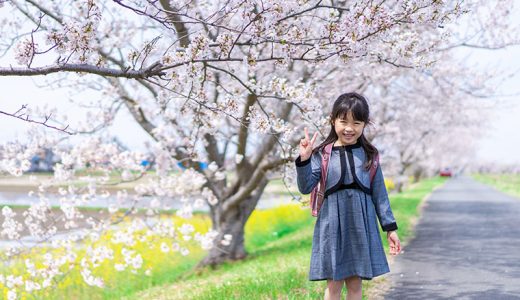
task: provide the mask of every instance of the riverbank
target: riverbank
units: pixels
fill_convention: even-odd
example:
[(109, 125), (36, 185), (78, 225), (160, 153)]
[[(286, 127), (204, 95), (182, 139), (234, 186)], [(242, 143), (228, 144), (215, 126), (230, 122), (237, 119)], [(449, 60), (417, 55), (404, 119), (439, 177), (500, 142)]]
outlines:
[[(51, 173), (34, 173), (30, 174), (25, 174), (19, 177), (3, 175), (0, 175), (0, 192), (17, 193), (27, 194), (31, 191), (37, 192), (41, 183), (52, 181), (54, 175)], [(118, 183), (117, 179), (115, 177), (105, 185), (98, 185), (105, 190), (113, 192), (121, 190), (126, 190), (130, 193), (134, 193), (134, 187), (138, 184), (146, 182), (150, 177), (155, 176), (151, 173), (134, 181)], [(63, 185), (50, 185), (47, 189), (47, 193), (58, 193), (58, 189)], [(74, 185), (79, 187), (85, 186), (85, 183), (78, 180)]]
[[(40, 184), (46, 182), (51, 182), (53, 175), (52, 173), (36, 173), (32, 174), (25, 174), (19, 177), (3, 175), (0, 175), (0, 193), (27, 194), (32, 191), (36, 193)], [(97, 188), (101, 190), (105, 190), (111, 193), (124, 190), (131, 195), (136, 193), (134, 189), (137, 185), (147, 183), (150, 179), (154, 179), (156, 175), (152, 172), (148, 172), (146, 175), (133, 181), (119, 183), (119, 181), (115, 177), (106, 184), (98, 184)], [(281, 178), (276, 178), (270, 180), (264, 192), (268, 194), (289, 195), (299, 193), (295, 185), (288, 190)], [(47, 187), (46, 193), (57, 194), (60, 186), (51, 185)], [(79, 187), (85, 186), (85, 183), (78, 180), (74, 185)], [(233, 180), (231, 174), (227, 179)]]

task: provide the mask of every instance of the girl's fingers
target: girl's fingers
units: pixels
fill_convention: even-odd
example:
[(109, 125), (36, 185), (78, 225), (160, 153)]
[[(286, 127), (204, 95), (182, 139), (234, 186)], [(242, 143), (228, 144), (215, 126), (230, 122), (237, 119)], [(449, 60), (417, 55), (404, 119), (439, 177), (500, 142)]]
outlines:
[(304, 128), (305, 136), (306, 140), (309, 140), (309, 137), (307, 127)]
[(399, 240), (393, 241), (392, 239), (391, 244), (391, 250), (395, 251), (394, 252), (394, 254), (396, 254), (400, 253), (401, 249), (400, 241)]
[(313, 137), (311, 141), (311, 145), (313, 145), (318, 135), (318, 132), (316, 132)]
[(395, 240), (393, 238), (389, 237), (389, 241), (390, 251), (391, 253), (395, 254), (399, 253), (401, 248), (399, 239)]

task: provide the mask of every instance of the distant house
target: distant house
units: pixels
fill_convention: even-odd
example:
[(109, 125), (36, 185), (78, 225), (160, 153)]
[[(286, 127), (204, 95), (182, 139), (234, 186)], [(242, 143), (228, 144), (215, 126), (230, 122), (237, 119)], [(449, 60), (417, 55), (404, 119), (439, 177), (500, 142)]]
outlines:
[(56, 157), (52, 151), (51, 149), (46, 148), (41, 150), (38, 154), (34, 155), (31, 159), (31, 164), (30, 168), (27, 172), (53, 172), (53, 167), (54, 165), (57, 161)]
[(152, 156), (154, 155), (149, 154), (147, 157), (142, 160), (141, 159), (140, 165), (146, 169), (147, 170), (148, 170), (152, 169), (155, 165), (155, 158)]
[[(203, 170), (207, 169), (208, 165), (208, 163), (206, 162), (199, 162), (201, 161), (197, 162), (198, 163), (201, 170)], [(181, 162), (178, 162), (177, 164), (180, 168), (184, 170), (185, 168), (186, 170), (186, 166)]]

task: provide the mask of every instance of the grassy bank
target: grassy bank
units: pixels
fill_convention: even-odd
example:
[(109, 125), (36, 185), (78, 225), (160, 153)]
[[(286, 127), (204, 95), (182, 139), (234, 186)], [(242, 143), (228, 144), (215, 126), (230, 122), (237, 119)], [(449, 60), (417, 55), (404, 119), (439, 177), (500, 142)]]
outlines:
[(520, 174), (472, 174), (473, 178), (481, 182), (489, 185), (503, 192), (516, 197), (520, 197)]
[[(111, 229), (96, 240), (87, 239), (84, 243), (93, 249), (107, 246), (114, 251), (113, 258), (103, 261), (96, 267), (91, 269), (94, 276), (102, 278), (105, 284), (103, 289), (89, 286), (84, 283), (78, 267), (70, 270), (63, 267), (59, 269), (66, 275), (56, 277), (57, 288), (20, 294), (22, 299), (118, 299), (155, 286), (171, 283), (188, 274), (190, 269), (206, 254), (193, 239), (180, 244), (189, 250), (189, 254), (185, 256), (172, 249), (172, 239), (167, 236), (148, 236), (145, 229), (135, 229), (134, 235), (135, 244), (131, 246), (125, 246), (119, 243), (114, 243), (115, 232)], [(288, 234), (310, 225), (312, 218), (306, 209), (301, 209), (298, 205), (294, 204), (263, 211), (258, 210), (254, 212), (246, 226), (246, 247), (250, 252), (263, 246), (267, 243), (284, 238)], [(65, 249), (59, 248), (34, 248), (14, 260), (8, 259), (2, 255), (2, 260), (9, 261), (9, 265), (3, 265), (0, 269), (0, 274), (18, 276), (28, 279), (25, 269), (24, 259), (30, 258), (38, 262), (43, 262), (46, 255), (56, 258), (65, 255)], [(197, 232), (205, 232), (212, 226), (209, 217), (205, 214), (198, 214), (187, 221), (173, 215), (163, 214), (160, 218), (171, 219), (177, 227), (181, 223), (188, 223), (193, 225)], [(125, 258), (122, 254), (123, 248), (138, 253), (142, 259), (142, 266), (134, 269), (130, 265), (121, 271), (116, 270), (115, 264), (125, 264)], [(77, 254), (77, 262), (86, 257), (88, 262), (93, 256), (81, 249)], [(168, 252), (162, 251), (160, 246), (164, 243), (171, 248)], [(3, 298), (9, 290), (0, 283)], [(123, 228), (130, 228), (131, 219), (128, 219)], [(35, 268), (44, 268), (43, 263), (38, 263)]]
[[(206, 269), (196, 272), (188, 272), (178, 277), (175, 283), (155, 287), (123, 299), (319, 299), (323, 297), (325, 282), (311, 282), (307, 280), (312, 238), (314, 219), (301, 219), (301, 224), (285, 231), (278, 229), (271, 234), (266, 231), (264, 236), (253, 242), (251, 236), (258, 225), (246, 227), (247, 248), (250, 254), (246, 260), (233, 263), (227, 263), (214, 270)], [(416, 184), (406, 191), (400, 194), (391, 195), (391, 203), (393, 211), (399, 226), (399, 237), (405, 245), (411, 236), (412, 227), (419, 214), (418, 206), (424, 198), (435, 188), (443, 184), (446, 179), (438, 178), (432, 178)], [(364, 299), (377, 288), (375, 286), (385, 278), (377, 278), (372, 281), (363, 281)], [(382, 234), (385, 251), (388, 251), (386, 236)], [(264, 225), (277, 220), (273, 219), (269, 222), (260, 217)]]

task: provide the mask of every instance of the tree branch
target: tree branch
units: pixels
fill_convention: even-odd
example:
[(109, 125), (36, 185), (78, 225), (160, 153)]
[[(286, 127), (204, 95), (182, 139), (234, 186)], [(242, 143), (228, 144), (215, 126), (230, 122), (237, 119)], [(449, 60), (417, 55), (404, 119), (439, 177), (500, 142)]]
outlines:
[(258, 185), (264, 177), (266, 172), (271, 169), (275, 168), (286, 163), (291, 160), (287, 158), (279, 159), (274, 161), (266, 162), (260, 166), (254, 171), (252, 176), (250, 180), (244, 185), (231, 197), (226, 200), (222, 205), (222, 211), (226, 211), (232, 207), (237, 205), (246, 198), (256, 189)]
[(14, 113), (7, 113), (9, 112), (0, 111), (0, 115), (1, 114), (16, 118), (26, 122), (39, 124), (49, 128), (57, 130), (66, 133), (70, 135), (74, 135), (75, 133), (71, 131), (68, 131), (69, 125), (65, 126), (64, 128), (60, 128), (47, 124), (47, 123), (50, 119), (52, 115), (52, 114), (47, 115), (44, 117), (45, 121), (38, 121), (31, 119), (29, 115), (27, 115), (21, 111), (27, 108), (27, 105), (22, 105), (22, 106), (19, 110)]
[(190, 42), (189, 38), (188, 31), (185, 25), (182, 21), (179, 15), (173, 12), (178, 12), (171, 6), (170, 1), (166, 0), (160, 0), (160, 3), (163, 8), (168, 11), (166, 14), (175, 28), (177, 35), (179, 39), (180, 46), (183, 48), (187, 48), (189, 46)]
[(68, 64), (51, 66), (39, 67), (27, 69), (26, 68), (0, 67), (0, 76), (28, 76), (47, 75), (52, 73), (65, 72), (87, 73), (110, 77), (117, 77), (137, 79), (141, 79), (156, 76), (161, 76), (166, 74), (159, 69), (158, 69), (161, 65), (158, 61), (147, 68), (138, 71), (134, 70), (119, 70), (94, 66), (95, 65), (83, 64)]

